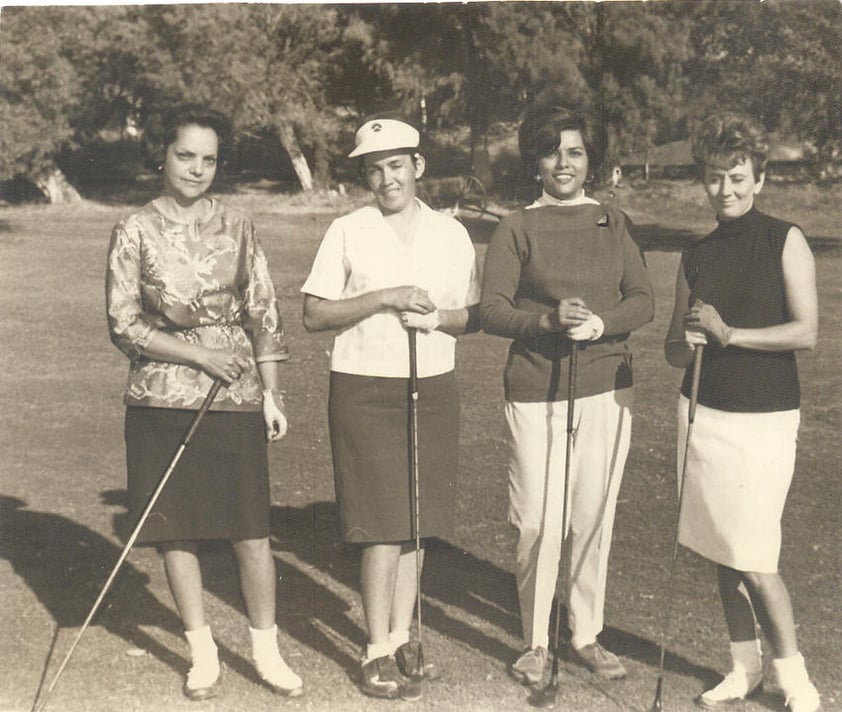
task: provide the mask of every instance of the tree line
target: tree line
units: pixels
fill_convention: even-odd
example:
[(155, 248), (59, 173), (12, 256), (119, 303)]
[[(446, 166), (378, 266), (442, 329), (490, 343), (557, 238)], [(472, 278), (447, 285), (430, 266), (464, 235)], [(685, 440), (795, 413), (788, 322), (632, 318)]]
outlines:
[(230, 116), (240, 136), (272, 136), (286, 152), (303, 191), (329, 183), (353, 121), (384, 106), (399, 108), (430, 130), (468, 129), (472, 170), (482, 177), (489, 176), (489, 135), (497, 124), (517, 121), (531, 101), (561, 99), (593, 111), (604, 120), (611, 156), (645, 153), (658, 144), (686, 137), (700, 117), (715, 108), (747, 111), (761, 118), (768, 128), (810, 142), (819, 174), (838, 157), (842, 141), (842, 4), (835, 0), (667, 0), (653, 3), (533, 2), (341, 5), (269, 4), (55, 7), (6, 7), (0, 16), (0, 180), (23, 175), (53, 200), (75, 193), (62, 172), (61, 156), (107, 132), (139, 132), (165, 106), (178, 101), (209, 102)]

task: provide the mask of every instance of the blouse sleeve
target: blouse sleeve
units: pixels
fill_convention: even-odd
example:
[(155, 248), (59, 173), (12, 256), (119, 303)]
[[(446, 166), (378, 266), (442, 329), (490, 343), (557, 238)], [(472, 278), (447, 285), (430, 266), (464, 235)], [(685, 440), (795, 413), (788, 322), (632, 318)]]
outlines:
[(342, 298), (350, 271), (345, 256), (344, 242), (345, 244), (344, 230), (335, 220), (327, 230), (315, 257), (309, 274), (300, 291), (322, 299), (337, 300)]
[(138, 227), (128, 228), (125, 222), (120, 222), (113, 229), (108, 253), (106, 283), (106, 309), (111, 342), (131, 359), (136, 360), (142, 356), (143, 350), (152, 338), (154, 328), (142, 318), (143, 311), (141, 285), (140, 234)]
[(289, 359), (289, 350), (284, 334), (282, 321), (278, 308), (274, 286), (271, 279), (267, 260), (255, 232), (254, 224), (248, 219), (243, 227), (246, 231), (245, 240), (247, 275), (244, 303), (244, 328), (250, 336), (256, 362), (281, 361)]

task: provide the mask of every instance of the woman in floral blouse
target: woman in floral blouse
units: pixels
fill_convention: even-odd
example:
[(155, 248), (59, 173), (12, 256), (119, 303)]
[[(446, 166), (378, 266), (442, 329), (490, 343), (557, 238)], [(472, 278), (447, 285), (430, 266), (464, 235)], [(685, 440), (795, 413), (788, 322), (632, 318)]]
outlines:
[(230, 539), (238, 562), (241, 585), (250, 624), (253, 658), (259, 675), (277, 693), (294, 696), (303, 693), (302, 680), (285, 663), (278, 650), (275, 620), (276, 577), (269, 541), (269, 488), (266, 440), (277, 441), (286, 433), (287, 421), (279, 384), (279, 363), (289, 358), (267, 263), (250, 218), (207, 195), (230, 131), (224, 116), (197, 106), (181, 106), (165, 115), (154, 139), (163, 181), (163, 194), (115, 225), (109, 248), (106, 291), (108, 320), (112, 342), (130, 358), (125, 421), (129, 504), (132, 517), (138, 517), (214, 380), (225, 383), (139, 535), (138, 542), (155, 545), (161, 551), (170, 588), (185, 627), (193, 663), (182, 690), (190, 700), (214, 696), (219, 673), (217, 650), (204, 614), (198, 547), (201, 540)]

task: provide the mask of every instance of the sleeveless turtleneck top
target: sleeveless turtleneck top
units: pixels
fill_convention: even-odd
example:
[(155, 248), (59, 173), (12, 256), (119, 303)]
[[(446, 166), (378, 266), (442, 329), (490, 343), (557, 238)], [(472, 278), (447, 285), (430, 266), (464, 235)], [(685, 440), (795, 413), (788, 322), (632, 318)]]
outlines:
[[(761, 328), (789, 322), (782, 265), (782, 252), (791, 224), (768, 216), (753, 208), (735, 220), (721, 221), (716, 229), (705, 238), (685, 249), (682, 256), (683, 270), (690, 288), (689, 306), (699, 299), (714, 306), (728, 326), (740, 328)], [(713, 343), (705, 347), (698, 398), (700, 404), (721, 410), (735, 412), (770, 412), (797, 409), (800, 403), (800, 391), (794, 351), (768, 352), (730, 346), (723, 348)], [(692, 367), (687, 368), (680, 392), (689, 398), (691, 388)]]

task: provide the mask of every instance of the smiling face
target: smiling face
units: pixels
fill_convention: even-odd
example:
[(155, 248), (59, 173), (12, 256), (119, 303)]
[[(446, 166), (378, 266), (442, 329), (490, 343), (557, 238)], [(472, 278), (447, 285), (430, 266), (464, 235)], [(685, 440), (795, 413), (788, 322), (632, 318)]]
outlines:
[(753, 206), (755, 196), (761, 191), (764, 183), (765, 175), (761, 173), (758, 177), (755, 177), (752, 161), (749, 157), (729, 166), (730, 161), (719, 161), (705, 166), (703, 178), (704, 188), (711, 205), (720, 219), (727, 220), (738, 218), (748, 212)]
[(188, 206), (203, 196), (210, 186), (216, 174), (218, 157), (218, 138), (214, 129), (191, 124), (179, 128), (176, 138), (167, 148), (165, 160), (163, 164), (164, 192), (172, 197), (181, 205)]
[(588, 175), (589, 159), (581, 133), (577, 130), (561, 130), (560, 135), (560, 144), (554, 151), (539, 158), (537, 162), (537, 170), (545, 191), (550, 195), (560, 200), (570, 200), (577, 197), (581, 194)]
[(408, 207), (416, 196), (416, 181), (423, 175), (425, 163), (423, 157), (417, 154), (414, 157), (405, 151), (384, 151), (363, 155), (363, 167), (366, 183), (374, 195), (378, 205), (384, 214), (392, 214), (400, 212)]

